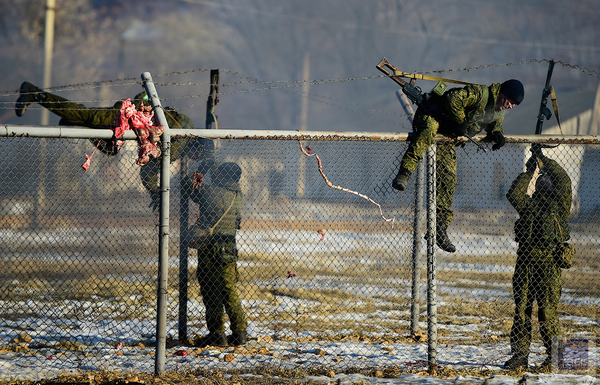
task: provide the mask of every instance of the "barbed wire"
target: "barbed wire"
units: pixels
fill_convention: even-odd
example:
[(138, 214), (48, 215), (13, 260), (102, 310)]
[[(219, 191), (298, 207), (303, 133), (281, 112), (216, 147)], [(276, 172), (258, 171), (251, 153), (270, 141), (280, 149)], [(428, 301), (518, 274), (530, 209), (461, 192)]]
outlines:
[[(260, 80), (239, 72), (225, 69), (220, 73), (232, 75), (242, 80), (219, 84), (220, 90), (218, 95), (230, 95), (273, 90), (291, 90), (295, 88), (316, 85), (343, 83), (358, 81), (365, 81), (382, 78), (387, 78), (387, 75), (379, 75), (345, 78), (302, 80)], [(437, 74), (455, 72), (466, 72), (494, 67), (510, 66), (534, 63), (540, 64), (548, 63), (552, 60), (557, 64), (576, 70), (593, 77), (600, 78), (600, 72), (555, 59), (529, 59), (525, 61), (501, 63), (497, 63), (455, 68), (448, 68), (417, 72), (421, 74)], [(315, 102), (352, 112), (364, 114), (368, 117), (397, 126), (398, 122), (391, 122), (380, 118), (379, 115), (384, 114), (397, 118), (405, 117), (408, 115), (379, 110), (369, 109), (354, 102), (311, 93), (307, 96)], [(71, 91), (109, 87), (143, 86), (143, 82), (135, 78), (119, 78), (100, 81), (78, 83), (46, 88), (47, 92), (54, 92)], [(211, 82), (161, 82), (156, 84), (161, 87), (178, 87), (183, 86), (207, 88)], [(174, 76), (179, 76), (199, 72), (207, 72), (213, 70), (208, 68), (201, 68), (182, 71), (174, 71), (152, 76), (156, 79)], [(161, 97), (162, 102), (208, 97), (208, 93), (199, 93), (166, 98)], [(13, 108), (16, 102), (16, 100), (7, 102), (0, 101), (0, 109)], [(19, 96), (19, 90), (0, 92), (0, 97)], [(361, 108), (363, 112), (339, 105), (333, 102), (338, 102), (346, 105), (350, 104)], [(244, 89), (232, 89), (232, 88), (245, 85), (262, 85), (259, 87)], [(78, 100), (77, 103), (97, 103), (99, 100)], [(115, 104), (123, 99), (102, 99)], [(177, 109), (191, 109), (197, 107), (192, 104)], [(91, 110), (100, 110), (107, 107), (87, 107)], [(305, 92), (294, 92), (302, 96)], [(36, 106), (30, 109), (44, 109)], [(231, 89), (231, 91), (223, 91), (223, 89)]]
[[(258, 88), (247, 90), (237, 90), (229, 92), (222, 92), (219, 94), (229, 94), (251, 92), (283, 88), (301, 87), (308, 84), (313, 85), (350, 82), (364, 80), (370, 80), (388, 77), (385, 75), (380, 75), (345, 78), (319, 79), (309, 80), (259, 80), (239, 72), (225, 69), (220, 72), (233, 75), (246, 80), (229, 83), (223, 83), (218, 86), (224, 88), (247, 84), (261, 84), (266, 85), (283, 84), (280, 86), (273, 86)], [(553, 59), (529, 59), (517, 62), (498, 63), (479, 65), (467, 67), (437, 69), (428, 71), (417, 71), (414, 73), (425, 74), (469, 71), (495, 67), (509, 66), (535, 63), (540, 64), (549, 62), (552, 60), (557, 64), (574, 69), (593, 77), (600, 78), (600, 72), (559, 60)], [(100, 81), (78, 83), (67, 85), (50, 87), (45, 90), (49, 91), (69, 91), (105, 87), (139, 85), (143, 85), (142, 81), (135, 78), (123, 78)], [(211, 69), (202, 68), (183, 71), (176, 71), (152, 76), (155, 78), (165, 77), (200, 72), (209, 72)], [(157, 85), (166, 86), (205, 86), (210, 85), (210, 82), (186, 82), (184, 83), (172, 82), (166, 83), (157, 83)], [(13, 91), (6, 91), (0, 92), (0, 96), (11, 96), (18, 95), (18, 90)], [(193, 97), (207, 96), (207, 95), (188, 95), (188, 97)]]

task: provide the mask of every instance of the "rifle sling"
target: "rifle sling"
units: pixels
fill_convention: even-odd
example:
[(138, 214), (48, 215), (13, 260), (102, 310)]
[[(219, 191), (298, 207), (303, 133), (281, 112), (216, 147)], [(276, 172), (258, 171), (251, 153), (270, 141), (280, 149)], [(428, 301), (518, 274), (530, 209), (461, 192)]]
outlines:
[(446, 78), (419, 74), (414, 74), (408, 73), (401, 71), (397, 70), (393, 72), (395, 76), (400, 76), (409, 78), (426, 80), (437, 81), (441, 81), (450, 83), (467, 85), (474, 84), (472, 83)]

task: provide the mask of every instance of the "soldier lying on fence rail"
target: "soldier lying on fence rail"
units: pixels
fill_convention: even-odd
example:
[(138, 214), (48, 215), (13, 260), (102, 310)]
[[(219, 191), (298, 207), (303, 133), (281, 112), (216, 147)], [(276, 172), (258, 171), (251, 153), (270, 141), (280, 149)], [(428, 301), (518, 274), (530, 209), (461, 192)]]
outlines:
[[(61, 118), (59, 125), (78, 125), (92, 128), (105, 129), (115, 129), (115, 118), (119, 117), (122, 101), (117, 102), (111, 107), (89, 108), (81, 104), (74, 103), (63, 97), (44, 91), (28, 82), (23, 82), (20, 88), (20, 95), (16, 102), (15, 111), (17, 116), (23, 116), (28, 106), (36, 102)], [(170, 150), (170, 161), (173, 162), (186, 152), (193, 157), (214, 158), (214, 145), (212, 140), (202, 139), (198, 140), (184, 139), (172, 139)], [(140, 174), (143, 185), (149, 191), (151, 198), (150, 206), (154, 211), (158, 208), (160, 200), (159, 183), (158, 175), (160, 168), (159, 158), (150, 157), (140, 170)], [(177, 112), (173, 108), (165, 107), (165, 115), (170, 128), (194, 129), (194, 124), (190, 118)], [(109, 140), (105, 139), (91, 139), (92, 143), (102, 152), (108, 155), (117, 155), (123, 142), (114, 138)], [(132, 103), (138, 108), (151, 105), (145, 91), (133, 97)]]
[[(560, 335), (560, 329), (557, 308), (561, 295), (562, 280), (561, 267), (568, 268), (558, 258), (556, 252), (569, 240), (570, 232), (568, 222), (572, 199), (571, 181), (565, 170), (555, 161), (544, 156), (539, 145), (533, 144), (532, 155), (526, 164), (526, 172), (519, 174), (512, 184), (507, 194), (508, 201), (518, 212), (519, 218), (515, 224), (515, 239), (518, 243), (517, 259), (513, 277), (513, 292), (515, 304), (515, 313), (510, 338), (512, 356), (503, 366), (508, 369), (528, 368), (528, 358), (531, 340), (533, 303), (537, 301), (541, 337), (548, 356), (542, 364), (541, 369), (551, 368), (553, 348), (552, 339)], [(531, 197), (526, 192), (538, 165), (541, 173), (535, 184), (535, 191)]]
[[(492, 150), (497, 150), (503, 146), (505, 141), (501, 124), (504, 118), (505, 111), (521, 103), (524, 97), (524, 89), (521, 81), (510, 79), (501, 84), (496, 82), (490, 86), (470, 84), (462, 88), (454, 88), (439, 96), (434, 96), (427, 101), (425, 106), (419, 106), (413, 120), (413, 130), (416, 134), (411, 137), (408, 147), (403, 156), (398, 173), (391, 186), (400, 191), (405, 191), (410, 176), (418, 166), (418, 162), (433, 143), (434, 137), (439, 133), (451, 138), (467, 135), (472, 136), (486, 129), (489, 141), (495, 141)], [(437, 145), (437, 220), (436, 243), (443, 250), (451, 253), (457, 250), (448, 237), (446, 231), (453, 218), (451, 207), (457, 183), (457, 166), (455, 145), (451, 143)]]

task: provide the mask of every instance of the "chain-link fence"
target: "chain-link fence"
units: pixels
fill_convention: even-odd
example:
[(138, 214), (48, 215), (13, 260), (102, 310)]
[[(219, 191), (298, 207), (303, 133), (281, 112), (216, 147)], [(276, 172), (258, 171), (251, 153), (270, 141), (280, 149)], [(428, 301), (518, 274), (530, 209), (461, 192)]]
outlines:
[[(393, 373), (428, 365), (426, 255), (419, 260), (420, 274), (413, 275), (414, 186), (401, 194), (390, 187), (406, 145), (404, 141), (366, 140), (343, 140), (334, 136), (299, 141), (289, 137), (260, 138), (248, 132), (249, 139), (219, 139), (212, 168), (206, 160), (182, 156), (171, 164), (167, 309), (167, 370), (184, 369), (324, 368), (337, 372), (359, 369)], [(141, 176), (149, 165), (137, 166), (138, 147), (130, 140), (116, 156), (95, 155), (85, 173), (80, 167), (94, 147), (89, 140), (5, 137), (0, 139), (1, 185), (0, 358), (3, 376), (27, 379), (98, 369), (154, 371), (156, 338), (159, 220)], [(519, 215), (506, 198), (511, 183), (523, 171), (530, 154), (529, 144), (510, 142), (500, 151), (482, 153), (471, 142), (457, 149), (458, 182), (448, 234), (458, 250), (452, 254), (437, 249), (437, 341), (433, 341), (439, 366), (500, 369), (511, 353), (509, 338), (515, 310), (512, 279), (517, 261), (517, 245), (513, 229)], [(562, 269), (562, 295), (557, 307), (563, 334), (598, 337), (600, 294), (597, 188), (600, 154), (596, 144), (565, 144), (541, 151), (564, 167), (572, 182), (573, 198), (569, 216), (570, 242), (578, 249), (571, 269)], [(540, 363), (545, 356), (535, 309), (530, 361)], [(239, 332), (247, 330), (247, 343), (237, 347), (235, 341), (203, 340), (210, 332)], [(202, 221), (207, 215), (220, 222), (213, 230), (220, 242), (203, 244)], [(234, 269), (225, 269), (214, 258), (225, 255), (238, 256)], [(225, 316), (223, 329), (209, 330), (220, 323), (218, 310), (224, 302), (233, 319)], [(420, 278), (416, 285), (420, 308), (413, 305), (413, 276)], [(218, 169), (218, 164), (238, 164), (242, 175), (231, 169)], [(209, 198), (200, 196), (212, 186), (222, 188)], [(411, 326), (411, 311), (418, 310), (419, 324)], [(425, 228), (420, 228), (417, 237), (425, 246)], [(216, 204), (222, 211), (206, 214)], [(181, 199), (181, 190), (193, 199)], [(202, 180), (192, 174), (202, 172)]]

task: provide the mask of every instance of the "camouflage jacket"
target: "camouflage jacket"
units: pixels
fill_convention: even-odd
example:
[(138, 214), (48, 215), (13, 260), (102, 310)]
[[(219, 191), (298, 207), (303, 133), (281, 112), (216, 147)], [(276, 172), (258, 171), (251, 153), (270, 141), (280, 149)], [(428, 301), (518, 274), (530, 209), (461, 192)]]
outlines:
[[(505, 111), (496, 111), (495, 106), (500, 93), (501, 83), (494, 83), (490, 86), (480, 85), (470, 85), (460, 88), (454, 88), (447, 91), (442, 98), (438, 105), (450, 120), (443, 125), (452, 125), (456, 126), (466, 122), (470, 123), (467, 133), (472, 136), (477, 134), (485, 130), (488, 135), (497, 130), (503, 133), (502, 124), (504, 117)], [(446, 127), (451, 131), (452, 127)]]
[(554, 186), (554, 192), (550, 197), (537, 191), (530, 197), (527, 193), (528, 186), (533, 176), (532, 173), (526, 172), (519, 174), (512, 184), (507, 194), (507, 199), (519, 214), (519, 218), (515, 223), (514, 229), (515, 233), (515, 239), (521, 247), (535, 247), (553, 250), (557, 243), (569, 240), (570, 232), (568, 222), (572, 199), (571, 181), (566, 172), (557, 162), (546, 157), (542, 157), (542, 172), (549, 176)]
[(211, 228), (218, 222), (214, 230), (214, 235), (235, 235), (241, 224), (241, 210), (243, 195), (238, 182), (227, 182), (223, 184), (215, 183), (208, 185), (202, 185), (200, 189), (196, 188), (191, 194), (190, 199), (199, 205), (199, 215), (195, 225), (201, 228)]

